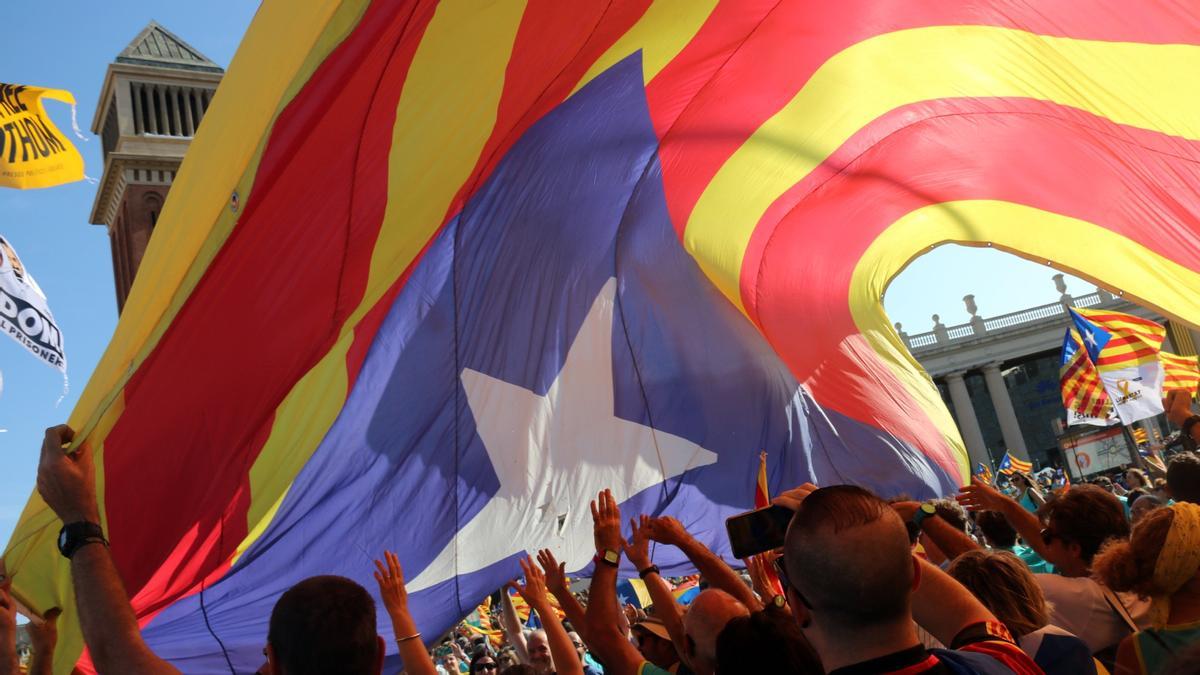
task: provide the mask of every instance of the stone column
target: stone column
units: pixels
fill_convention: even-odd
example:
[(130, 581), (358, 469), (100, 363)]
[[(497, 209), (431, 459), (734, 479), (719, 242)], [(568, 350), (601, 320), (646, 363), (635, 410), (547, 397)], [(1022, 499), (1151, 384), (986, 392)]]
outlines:
[(1028, 461), (1029, 457), (1008, 390), (1000, 371), (1000, 363), (991, 363), (984, 366), (982, 370), (989, 393), (1000, 424), (1003, 437), (1008, 450), (1017, 458)]
[(960, 371), (948, 374), (945, 378), (954, 407), (959, 429), (965, 443), (970, 461), (970, 473), (975, 474), (978, 463), (982, 463), (990, 469), (994, 469), (982, 435), (964, 379), (965, 372)]

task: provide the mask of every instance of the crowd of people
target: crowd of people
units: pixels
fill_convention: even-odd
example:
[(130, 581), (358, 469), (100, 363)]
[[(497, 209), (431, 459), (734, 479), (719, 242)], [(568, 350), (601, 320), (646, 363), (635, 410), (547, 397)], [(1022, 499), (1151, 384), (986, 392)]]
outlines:
[[(610, 491), (601, 492), (591, 505), (596, 558), (587, 591), (573, 592), (564, 566), (549, 549), (521, 561), (521, 576), (508, 586), (540, 621), (541, 629), (528, 630), (515, 611), (509, 589), (501, 589), (497, 611), (504, 639), (422, 636), (413, 618), (399, 558), (388, 550), (375, 563), (374, 576), (406, 674), (425, 675), (462, 673), (560, 675), (695, 673), (981, 673), (1200, 673), (1200, 455), (1184, 451), (1171, 458), (1161, 486), (1133, 468), (1118, 483), (1070, 485), (1044, 494), (1033, 477), (1014, 477), (1006, 491), (977, 480), (953, 497), (919, 503), (903, 496), (884, 498), (858, 486), (798, 486), (773, 500), (793, 512), (782, 546), (745, 561), (745, 572), (736, 570), (698, 541), (675, 517), (638, 515), (626, 521)], [(69, 559), (78, 619), (91, 660), (100, 673), (171, 673), (177, 670), (146, 647), (99, 525), (92, 456), (86, 446), (71, 455), (62, 451), (73, 432), (62, 426), (47, 430), (38, 471), (37, 490), (66, 525), (59, 546)], [(260, 673), (382, 673), (388, 644), (377, 632), (377, 607), (369, 591), (343, 576), (320, 576), (301, 581), (279, 597), (269, 619)], [(649, 555), (651, 543), (676, 548), (700, 574), (703, 589), (684, 607)], [(0, 673), (15, 672), (15, 611), (6, 580), (0, 581)], [(621, 606), (616, 590), (622, 556), (637, 569), (650, 599), (643, 611)], [(49, 672), (54, 643), (54, 614), (29, 626), (35, 649), (30, 672)], [(1180, 421), (1190, 436), (1200, 419), (1190, 415)]]

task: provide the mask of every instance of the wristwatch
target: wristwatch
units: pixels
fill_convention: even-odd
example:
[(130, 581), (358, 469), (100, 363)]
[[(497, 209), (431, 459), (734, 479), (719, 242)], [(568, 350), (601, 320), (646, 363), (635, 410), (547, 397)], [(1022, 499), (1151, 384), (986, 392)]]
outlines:
[(610, 549), (605, 549), (597, 552), (596, 561), (607, 565), (611, 567), (618, 567), (620, 559), (620, 552)]
[(109, 542), (104, 536), (101, 526), (95, 523), (84, 521), (79, 521), (64, 525), (59, 534), (57, 543), (60, 553), (69, 560), (79, 548), (91, 543), (100, 543), (107, 547)]
[(927, 502), (926, 503), (922, 503), (912, 517), (911, 521), (916, 527), (920, 528), (924, 520), (929, 517), (936, 515), (936, 509), (934, 505)]

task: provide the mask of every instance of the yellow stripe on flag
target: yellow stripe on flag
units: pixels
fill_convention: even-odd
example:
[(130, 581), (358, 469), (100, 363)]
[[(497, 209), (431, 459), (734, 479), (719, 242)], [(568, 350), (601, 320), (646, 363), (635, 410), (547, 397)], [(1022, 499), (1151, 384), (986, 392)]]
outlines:
[(1200, 138), (1200, 110), (1192, 87), (1184, 86), (1200, 69), (1200, 47), (1191, 45), (1146, 44), (1051, 37), (1008, 28), (984, 26), (936, 26), (897, 31), (864, 40), (829, 58), (782, 110), (765, 122), (720, 169), (696, 204), (683, 237), (686, 246), (706, 273), (736, 306), (743, 308), (739, 284), (746, 247), (763, 214), (777, 198), (801, 180), (860, 129), (887, 112), (915, 102), (954, 97), (1024, 97), (1064, 104), (1124, 124), (1191, 139)]

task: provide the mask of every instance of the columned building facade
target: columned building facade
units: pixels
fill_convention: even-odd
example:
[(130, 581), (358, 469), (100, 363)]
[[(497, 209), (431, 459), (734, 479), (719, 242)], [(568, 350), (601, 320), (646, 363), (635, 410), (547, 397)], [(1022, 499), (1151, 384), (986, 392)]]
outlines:
[(1163, 316), (1099, 289), (1081, 297), (1068, 296), (1062, 274), (1052, 277), (1059, 294), (1058, 301), (1016, 312), (986, 318), (980, 315), (973, 294), (963, 298), (970, 319), (965, 323), (947, 326), (934, 314), (931, 331), (908, 335), (900, 324), (895, 325), (902, 339), (933, 380), (956, 421), (973, 468), (980, 463), (995, 467), (1007, 450), (1019, 458), (1033, 460), (1037, 468), (1061, 463), (1058, 439), (1066, 427), (1066, 414), (1061, 401), (1059, 370), (1063, 334), (1070, 323), (1067, 307), (1101, 308), (1138, 315), (1166, 325), (1169, 333), (1163, 349), (1183, 354), (1195, 354), (1195, 335), (1186, 327), (1167, 321)]
[(173, 179), (223, 75), (223, 70), (201, 53), (153, 21), (140, 32), (107, 69), (91, 130), (101, 136), (104, 167), (89, 221), (107, 227), (111, 247), (118, 311), (122, 310)]

